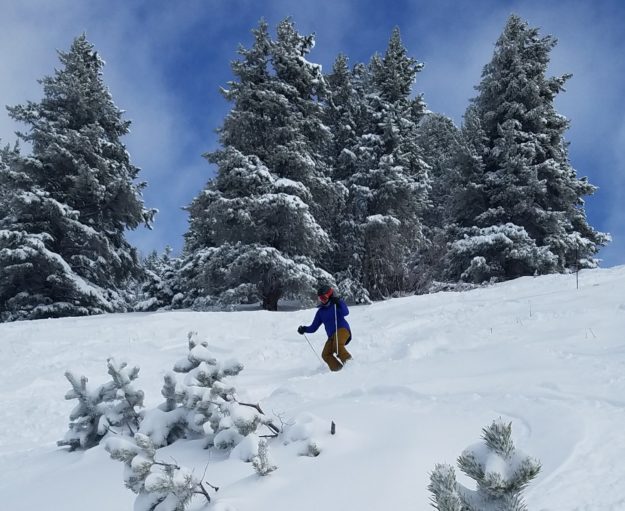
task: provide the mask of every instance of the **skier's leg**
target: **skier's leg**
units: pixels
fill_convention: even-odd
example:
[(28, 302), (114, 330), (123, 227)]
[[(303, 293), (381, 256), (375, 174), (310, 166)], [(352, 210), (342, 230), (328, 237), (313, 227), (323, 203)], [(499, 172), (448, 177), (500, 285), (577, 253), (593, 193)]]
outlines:
[(338, 333), (338, 346), (339, 344), (338, 353), (338, 357), (343, 364), (352, 358), (351, 354), (348, 351), (345, 346), (346, 342), (350, 339), (351, 333), (345, 328), (339, 328)]
[(342, 368), (342, 364), (338, 361), (334, 355), (335, 351), (335, 340), (333, 336), (327, 340), (324, 346), (322, 353), (322, 357), (332, 371), (337, 371)]

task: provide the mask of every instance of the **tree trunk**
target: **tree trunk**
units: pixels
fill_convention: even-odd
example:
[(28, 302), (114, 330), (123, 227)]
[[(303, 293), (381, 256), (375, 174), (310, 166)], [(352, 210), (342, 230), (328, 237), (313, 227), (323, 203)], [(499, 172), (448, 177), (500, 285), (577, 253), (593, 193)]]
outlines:
[(273, 311), (278, 311), (278, 301), (282, 293), (278, 290), (272, 290), (263, 296), (262, 306), (264, 310)]

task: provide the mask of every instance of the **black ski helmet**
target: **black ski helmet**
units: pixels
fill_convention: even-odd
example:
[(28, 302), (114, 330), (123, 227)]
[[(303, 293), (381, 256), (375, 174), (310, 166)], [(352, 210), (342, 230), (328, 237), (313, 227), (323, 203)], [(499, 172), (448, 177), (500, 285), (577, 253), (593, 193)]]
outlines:
[(320, 301), (324, 304), (328, 303), (329, 300), (333, 293), (333, 288), (328, 285), (321, 285), (318, 290), (317, 294)]
[(332, 289), (329, 285), (325, 284), (324, 284), (320, 286), (317, 292), (317, 296), (321, 296), (326, 295), (329, 293), (331, 293)]

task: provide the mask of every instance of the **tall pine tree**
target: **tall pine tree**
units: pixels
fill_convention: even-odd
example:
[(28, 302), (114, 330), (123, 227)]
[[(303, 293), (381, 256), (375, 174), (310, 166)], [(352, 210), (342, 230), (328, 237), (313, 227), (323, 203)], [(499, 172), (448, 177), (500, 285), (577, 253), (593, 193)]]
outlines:
[(327, 161), (331, 168), (334, 181), (343, 185), (351, 192), (340, 204), (341, 208), (332, 229), (332, 235), (336, 242), (336, 249), (330, 269), (335, 275), (341, 296), (354, 303), (370, 303), (369, 295), (363, 283), (364, 238), (363, 219), (366, 214), (359, 210), (359, 206), (354, 199), (353, 190), (349, 185), (350, 179), (358, 170), (359, 150), (362, 135), (367, 132), (368, 122), (368, 113), (366, 99), (370, 78), (367, 68), (362, 64), (358, 64), (350, 70), (347, 57), (340, 54), (335, 61), (331, 73), (327, 75), (328, 95), (324, 117), (325, 123), (332, 135), (331, 142), (327, 147)]
[(429, 291), (435, 282), (441, 280), (444, 269), (444, 258), (447, 251), (447, 225), (454, 220), (454, 190), (458, 188), (458, 168), (457, 161), (462, 138), (461, 132), (448, 117), (440, 114), (428, 113), (419, 123), (416, 142), (423, 152), (423, 157), (430, 168), (429, 176), (430, 180), (429, 206), (425, 211), (423, 217), (425, 243), (423, 243), (418, 253), (418, 269), (416, 283), (416, 291), (420, 293)]
[(579, 179), (568, 158), (568, 146), (563, 136), (570, 122), (555, 111), (554, 102), (570, 75), (547, 77), (546, 73), (551, 51), (557, 42), (552, 36), (540, 37), (537, 30), (515, 15), (511, 15), (497, 43), (491, 62), (485, 66), (481, 82), (477, 87), (478, 95), (467, 113), (479, 123), (485, 147), (481, 158), (483, 180), (481, 184), (486, 200), (483, 209), (475, 214), (472, 225), (462, 231), (450, 254), (451, 266), (450, 273), (458, 277), (479, 281), (491, 278), (505, 278), (567, 270), (576, 267), (589, 268), (597, 266), (596, 252), (609, 240), (608, 236), (593, 229), (587, 222), (583, 197), (594, 193), (596, 188), (584, 178)]
[(128, 132), (130, 122), (123, 119), (102, 79), (103, 62), (85, 36), (75, 38), (69, 52), (58, 52), (63, 67), (41, 81), (44, 93), (43, 100), (9, 108), (9, 116), (29, 126), (27, 132), (18, 134), (19, 138), (32, 146), (32, 154), (23, 157), (17, 150), (3, 152), (2, 188), (10, 189), (8, 211), (0, 219), (0, 312), (3, 320), (91, 314), (126, 309), (125, 290), (129, 280), (140, 271), (136, 252), (125, 239), (124, 230), (137, 228), (141, 223), (150, 224), (156, 210), (146, 210), (140, 195), (145, 183), (135, 183), (139, 169), (130, 163), (130, 157), (120, 138)]
[(328, 133), (322, 123), (320, 98), (325, 94), (325, 85), (320, 67), (305, 58), (314, 45), (313, 37), (298, 34), (291, 20), (287, 18), (278, 25), (276, 41), (270, 38), (267, 25), (263, 20), (254, 32), (255, 40), (251, 49), (239, 48), (241, 59), (231, 64), (236, 78), (223, 93), (234, 105), (219, 132), (222, 148), (205, 156), (217, 166), (217, 175), (189, 207), (190, 223), (185, 245), (186, 261), (183, 270), (189, 301), (200, 306), (205, 295), (213, 298), (209, 301), (224, 304), (260, 301), (265, 309), (276, 311), (279, 299), (308, 297), (318, 278), (329, 279), (330, 275), (321, 269), (331, 251), (331, 240), (328, 232), (340, 194), (330, 181), (322, 151), (329, 142)]
[(360, 82), (366, 85), (365, 105), (367, 122), (356, 148), (356, 172), (346, 180), (350, 191), (350, 204), (355, 220), (362, 233), (362, 245), (361, 270), (363, 283), (372, 298), (382, 298), (398, 292), (413, 290), (411, 267), (416, 251), (423, 240), (422, 215), (427, 204), (428, 182), (428, 167), (416, 142), (417, 124), (426, 111), (421, 95), (411, 98), (412, 88), (417, 74), (424, 66), (408, 55), (401, 39), (399, 29), (395, 28), (392, 34), (384, 57), (375, 56), (369, 64), (369, 78)]

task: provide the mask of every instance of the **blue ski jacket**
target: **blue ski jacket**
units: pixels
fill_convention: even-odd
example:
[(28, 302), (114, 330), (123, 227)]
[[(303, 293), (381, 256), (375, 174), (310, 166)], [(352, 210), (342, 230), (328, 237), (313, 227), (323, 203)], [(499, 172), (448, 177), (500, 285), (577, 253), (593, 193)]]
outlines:
[[(348, 307), (343, 300), (339, 299), (339, 303), (335, 306), (331, 301), (324, 305), (320, 304), (311, 325), (304, 328), (306, 333), (315, 333), (323, 322), (328, 338), (333, 337), (337, 324), (339, 329), (344, 328), (351, 332), (350, 327), (345, 318), (349, 313)], [(336, 324), (335, 321), (335, 309), (336, 311)]]

